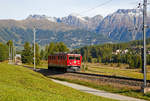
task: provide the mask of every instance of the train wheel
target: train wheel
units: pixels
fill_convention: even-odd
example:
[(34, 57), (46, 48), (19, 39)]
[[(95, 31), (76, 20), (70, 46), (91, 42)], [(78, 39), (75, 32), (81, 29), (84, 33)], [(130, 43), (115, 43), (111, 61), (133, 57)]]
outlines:
[(64, 68), (64, 72), (67, 72), (67, 70), (68, 69)]
[(51, 70), (51, 67), (49, 65), (48, 70)]

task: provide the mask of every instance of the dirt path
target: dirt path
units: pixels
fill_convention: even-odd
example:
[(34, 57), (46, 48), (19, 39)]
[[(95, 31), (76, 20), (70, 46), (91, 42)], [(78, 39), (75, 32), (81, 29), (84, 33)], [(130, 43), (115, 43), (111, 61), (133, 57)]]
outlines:
[(60, 84), (73, 88), (79, 90), (83, 92), (89, 93), (99, 96), (103, 97), (108, 98), (114, 99), (122, 101), (145, 101), (147, 100), (143, 100), (134, 98), (121, 95), (117, 94), (109, 93), (105, 91), (98, 90), (84, 86), (83, 86), (76, 84), (66, 82), (52, 79), (52, 81), (53, 81)]

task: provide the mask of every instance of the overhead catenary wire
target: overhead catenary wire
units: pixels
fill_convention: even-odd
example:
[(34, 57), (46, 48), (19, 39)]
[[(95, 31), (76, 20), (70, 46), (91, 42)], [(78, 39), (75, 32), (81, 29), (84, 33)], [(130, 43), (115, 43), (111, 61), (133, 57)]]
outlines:
[(84, 11), (79, 12), (79, 14), (81, 14), (89, 12), (103, 6), (111, 2), (113, 0), (109, 0), (107, 1), (102, 3), (92, 8), (90, 8)]

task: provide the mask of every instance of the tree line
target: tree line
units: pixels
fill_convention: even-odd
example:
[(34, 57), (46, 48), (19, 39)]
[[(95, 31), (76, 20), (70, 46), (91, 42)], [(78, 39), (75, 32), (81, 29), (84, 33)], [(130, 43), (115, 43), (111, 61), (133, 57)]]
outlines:
[(15, 57), (12, 55), (10, 56), (8, 55), (14, 52), (13, 43), (13, 42), (14, 41), (10, 40), (5, 44), (6, 43), (0, 43), (0, 62), (2, 62), (9, 59)]
[[(35, 60), (36, 65), (39, 65), (41, 60), (48, 60), (48, 56), (51, 54), (54, 54), (58, 52), (68, 52), (69, 50), (66, 45), (62, 42), (55, 43), (51, 42), (50, 44), (45, 46), (45, 49), (40, 49), (39, 45), (36, 43), (35, 46), (35, 50), (36, 50), (35, 54), (36, 62)], [(34, 52), (33, 48), (34, 49), (33, 45), (31, 46), (29, 42), (26, 42), (24, 45), (24, 49), (21, 53), (22, 58), (20, 59), (22, 59), (22, 63), (31, 64), (33, 64)]]
[[(107, 64), (108, 63), (118, 63), (118, 66), (120, 63), (129, 64), (129, 68), (141, 68), (142, 66), (142, 50), (141, 45), (142, 47), (142, 43), (141, 39), (140, 41), (136, 40), (138, 41), (132, 41), (127, 43), (111, 44), (96, 45), (81, 47), (83, 48), (75, 49), (71, 52), (73, 53), (77, 53), (81, 54), (83, 58), (83, 62), (90, 62), (103, 63)], [(51, 54), (54, 54), (58, 52), (69, 52), (69, 48), (62, 42), (56, 42), (58, 43), (51, 42), (42, 49), (40, 47), (36, 42), (36, 65), (40, 64), (40, 61), (43, 60), (48, 60), (48, 56)], [(32, 45), (28, 42), (27, 41), (24, 45), (24, 49), (20, 52), (22, 57), (22, 62), (24, 63), (33, 64), (33, 45)], [(10, 39), (6, 44), (2, 43), (0, 43), (0, 61), (4, 61), (8, 59), (9, 57), (9, 50), (13, 47), (13, 43)], [(150, 54), (147, 54), (147, 64), (150, 65)], [(124, 53), (122, 52), (116, 53), (116, 50), (122, 50), (120, 51), (128, 50), (128, 52)], [(147, 44), (150, 44), (150, 39), (147, 39)], [(150, 50), (150, 48), (146, 49), (149, 50)]]
[(9, 56), (9, 48), (7, 44), (1, 43), (0, 44), (0, 62), (7, 60)]
[[(48, 56), (51, 54), (54, 54), (60, 52), (69, 52), (69, 48), (62, 42), (56, 42), (58, 43), (51, 42), (51, 44), (50, 42), (48, 46), (47, 44), (44, 48), (45, 49), (41, 49), (39, 45), (36, 42), (35, 46), (36, 54), (35, 52), (36, 61), (35, 61), (37, 66), (38, 65), (39, 65), (41, 60), (48, 60)], [(33, 64), (34, 60), (33, 62), (34, 54), (34, 48), (33, 44), (28, 43), (30, 42), (25, 42), (23, 46), (23, 50), (18, 52), (20, 55), (21, 53), (21, 59), (22, 63), (29, 64)], [(0, 62), (2, 62), (6, 60), (13, 59), (14, 57), (14, 55), (9, 56), (9, 54), (12, 54), (15, 50), (14, 51), (14, 47), (13, 43), (14, 44), (12, 40), (9, 40), (6, 44), (4, 43), (0, 43)]]
[[(140, 41), (134, 41), (126, 43), (112, 44), (96, 45), (91, 46), (87, 46), (77, 49), (74, 50), (73, 53), (78, 53), (82, 55), (83, 57), (83, 62), (87, 62), (102, 63), (106, 63), (104, 64), (111, 63), (118, 63), (118, 67), (120, 64), (120, 63), (127, 64), (129, 64), (129, 68), (142, 68), (142, 47), (141, 49), (142, 42)], [(150, 56), (148, 53), (147, 56), (147, 64), (150, 65)], [(116, 51), (118, 50), (119, 52)]]

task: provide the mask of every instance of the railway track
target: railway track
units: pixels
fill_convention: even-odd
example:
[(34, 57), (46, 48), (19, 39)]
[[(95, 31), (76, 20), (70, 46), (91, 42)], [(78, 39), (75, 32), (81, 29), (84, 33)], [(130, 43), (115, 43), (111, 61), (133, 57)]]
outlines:
[[(143, 86), (143, 80), (141, 79), (131, 78), (127, 77), (115, 76), (106, 75), (96, 74), (87, 73), (75, 72), (69, 72), (65, 73), (67, 72), (57, 71), (50, 71), (46, 69), (45, 70), (43, 69), (42, 71), (42, 68), (39, 72), (48, 77), (53, 76), (59, 76), (61, 79), (61, 75), (63, 77), (70, 77), (74, 78), (74, 77), (82, 79), (90, 80), (95, 81), (108, 83), (112, 83), (124, 85), (135, 86), (139, 86), (140, 88), (142, 84)], [(150, 87), (150, 80), (147, 80), (147, 83)]]
[[(70, 76), (75, 76), (81, 78), (93, 80), (102, 81), (112, 83), (117, 83), (126, 85), (135, 86), (141, 86), (143, 83), (143, 79), (132, 78), (128, 77), (118, 76), (107, 75), (95, 74), (88, 73), (76, 72), (69, 72), (55, 71), (56, 70), (51, 71), (47, 69), (37, 69), (36, 71), (46, 76), (56, 75), (60, 75), (61, 73), (61, 75)], [(23, 66), (25, 67), (33, 70), (33, 67), (27, 66)], [(147, 80), (148, 85), (150, 86), (150, 80)]]
[[(116, 79), (127, 80), (136, 81), (143, 82), (143, 79), (132, 78), (128, 77), (118, 76), (104, 75), (98, 74), (84, 73), (80, 72), (70, 72), (73, 73), (83, 75), (91, 76), (102, 77), (111, 78)], [(150, 80), (147, 80), (148, 83), (150, 83)]]
[[(117, 76), (104, 75), (96, 74), (87, 73), (75, 72), (69, 72), (71, 73), (67, 73), (63, 75), (69, 75), (68, 76), (69, 77), (75, 78), (74, 77), (86, 80), (91, 80), (89, 81), (96, 82), (109, 84), (118, 85), (123, 85), (129, 87), (127, 86), (134, 87), (141, 87), (143, 84), (143, 80), (141, 79), (132, 78)], [(150, 80), (148, 80), (147, 85), (150, 86)], [(60, 79), (62, 75), (63, 76), (62, 74), (60, 77)], [(66, 76), (64, 76), (66, 77), (68, 77)]]

